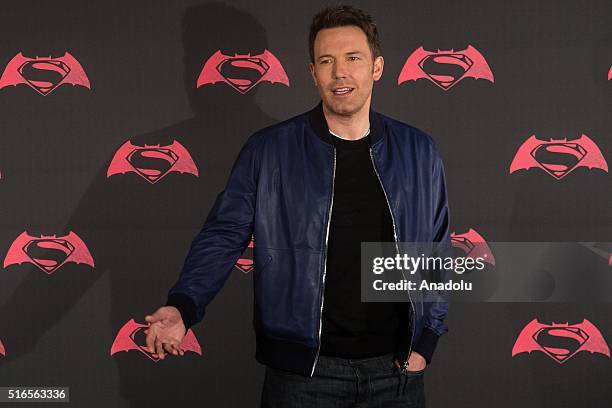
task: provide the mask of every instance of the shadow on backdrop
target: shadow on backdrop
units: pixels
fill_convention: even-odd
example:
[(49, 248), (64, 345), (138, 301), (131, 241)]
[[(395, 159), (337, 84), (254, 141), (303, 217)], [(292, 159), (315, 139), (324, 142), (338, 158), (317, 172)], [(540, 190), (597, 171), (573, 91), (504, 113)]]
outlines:
[[(134, 146), (169, 145), (176, 140), (186, 148), (197, 166), (199, 175), (171, 172), (153, 185), (135, 172), (107, 176), (107, 168), (119, 145), (113, 148), (72, 215), (63, 232), (76, 231), (86, 243), (95, 260), (95, 268), (69, 263), (48, 277), (30, 263), (20, 266), (27, 276), (0, 309), (0, 337), (9, 351), (2, 364), (8, 364), (34, 352), (40, 338), (50, 332), (69, 314), (76, 314), (81, 325), (71, 328), (76, 332), (59, 334), (58, 342), (64, 345), (65, 364), (57, 378), (59, 383), (73, 385), (70, 402), (95, 406), (95, 396), (87, 395), (75, 385), (119, 372), (120, 394), (132, 407), (192, 404), (206, 404), (212, 406), (251, 406), (259, 400), (261, 369), (254, 362), (254, 335), (252, 331), (252, 296), (251, 277), (234, 270), (222, 292), (209, 309), (205, 323), (194, 328), (204, 356), (189, 352), (182, 358), (171, 357), (157, 363), (137, 350), (110, 355), (111, 342), (122, 326), (132, 318), (138, 323), (144, 323), (144, 316), (164, 304), (167, 291), (176, 280), (191, 241), (202, 225), (217, 195), (223, 188), (238, 152), (251, 133), (275, 121), (260, 110), (255, 101), (258, 85), (245, 94), (239, 93), (223, 82), (196, 88), (196, 80), (205, 60), (218, 50), (227, 55), (263, 52), (267, 44), (266, 31), (253, 16), (219, 2), (188, 7), (182, 18), (182, 38), (184, 49), (184, 85), (194, 117), (151, 132), (128, 138)], [(110, 283), (110, 299), (99, 306), (110, 307), (110, 322), (97, 320), (102, 313), (98, 310), (80, 310), (79, 305), (90, 289), (104, 275)], [(162, 174), (168, 167), (167, 157), (142, 154), (133, 163), (151, 174)], [(69, 338), (82, 338), (81, 342), (61, 342), (64, 334)], [(63, 233), (29, 230), (30, 235)], [(14, 327), (22, 327), (27, 322), (28, 332), (15, 331)], [(144, 345), (144, 332), (134, 337)], [(173, 103), (160, 95), (159, 104)], [(25, 302), (35, 298), (38, 307)], [(40, 258), (55, 256), (50, 250)], [(99, 390), (113, 395), (115, 390)], [(38, 367), (24, 367), (19, 369), (34, 370)]]

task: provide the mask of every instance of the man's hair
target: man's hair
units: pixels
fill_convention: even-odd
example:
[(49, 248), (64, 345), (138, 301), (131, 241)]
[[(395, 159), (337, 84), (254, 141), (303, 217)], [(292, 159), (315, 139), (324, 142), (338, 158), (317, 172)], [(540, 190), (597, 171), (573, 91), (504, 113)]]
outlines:
[(325, 8), (317, 13), (313, 18), (310, 28), (309, 37), (309, 49), (311, 62), (314, 62), (314, 44), (317, 33), (323, 29), (345, 26), (355, 26), (361, 29), (365, 34), (367, 38), (368, 44), (372, 53), (373, 59), (381, 55), (381, 50), (377, 27), (370, 14), (362, 10), (349, 5), (339, 5)]

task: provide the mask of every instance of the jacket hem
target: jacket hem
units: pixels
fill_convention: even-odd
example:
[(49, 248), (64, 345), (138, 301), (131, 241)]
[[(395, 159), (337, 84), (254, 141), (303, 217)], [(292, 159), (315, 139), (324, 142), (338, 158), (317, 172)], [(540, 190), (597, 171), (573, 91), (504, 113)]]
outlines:
[(256, 360), (260, 363), (270, 367), (283, 370), (310, 377), (312, 366), (317, 350), (316, 348), (308, 347), (299, 343), (289, 342), (284, 340), (272, 339), (260, 333), (256, 333)]

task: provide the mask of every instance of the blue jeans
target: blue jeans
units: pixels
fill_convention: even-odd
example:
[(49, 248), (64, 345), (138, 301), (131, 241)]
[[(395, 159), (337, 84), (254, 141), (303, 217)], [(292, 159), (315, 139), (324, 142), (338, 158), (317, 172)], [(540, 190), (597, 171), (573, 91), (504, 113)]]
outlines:
[(266, 367), (266, 371), (261, 400), (261, 408), (341, 408), (345, 407), (374, 408), (392, 408), (396, 407), (411, 408), (424, 408), (425, 404), (423, 376), (425, 371), (409, 372), (400, 372), (394, 362), (393, 353), (382, 356), (364, 359), (348, 359), (320, 356), (313, 377), (307, 377), (282, 370)]

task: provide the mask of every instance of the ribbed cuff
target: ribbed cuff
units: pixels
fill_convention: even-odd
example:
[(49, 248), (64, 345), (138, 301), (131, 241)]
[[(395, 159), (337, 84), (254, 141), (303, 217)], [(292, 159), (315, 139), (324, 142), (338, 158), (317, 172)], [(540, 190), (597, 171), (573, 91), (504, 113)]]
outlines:
[(428, 364), (430, 364), (432, 359), (433, 354), (438, 343), (439, 337), (435, 332), (425, 327), (422, 331), (420, 338), (417, 344), (414, 345), (413, 350), (423, 356)]
[(185, 294), (178, 293), (169, 295), (165, 306), (171, 306), (176, 307), (179, 311), (184, 324), (187, 330), (196, 323), (196, 307), (194, 303), (190, 297)]

